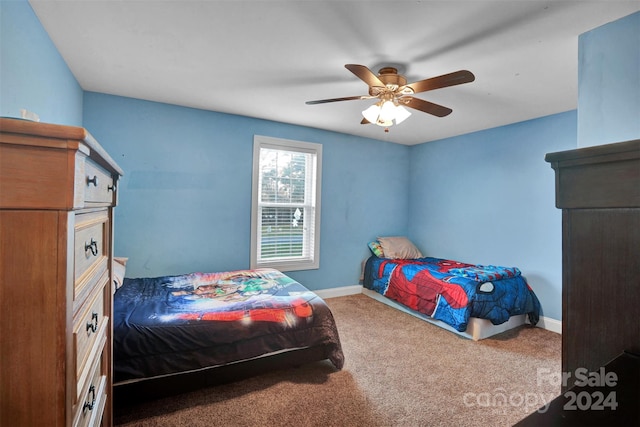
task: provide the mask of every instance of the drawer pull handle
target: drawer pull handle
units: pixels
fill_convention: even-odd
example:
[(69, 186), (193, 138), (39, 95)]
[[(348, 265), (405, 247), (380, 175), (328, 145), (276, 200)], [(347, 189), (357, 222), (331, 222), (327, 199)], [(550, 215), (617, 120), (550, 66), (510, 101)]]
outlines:
[(110, 191), (115, 192), (117, 188), (116, 185), (110, 185), (107, 187), (108, 191)]
[(97, 243), (92, 237), (90, 243), (85, 243), (85, 252), (89, 251), (90, 250), (93, 256), (97, 256), (98, 254), (98, 248)]
[(87, 176), (86, 181), (88, 187), (91, 183), (92, 184), (97, 187), (98, 183), (97, 182), (97, 177), (95, 174), (92, 179)]
[(91, 321), (86, 323), (86, 328), (88, 335), (89, 335), (96, 332), (98, 327), (98, 313), (94, 312), (92, 314)]
[(88, 395), (91, 395), (91, 402), (87, 401), (84, 403), (83, 408), (83, 413), (87, 410), (91, 411), (94, 407), (96, 399), (95, 389), (95, 385), (91, 385), (88, 392)]

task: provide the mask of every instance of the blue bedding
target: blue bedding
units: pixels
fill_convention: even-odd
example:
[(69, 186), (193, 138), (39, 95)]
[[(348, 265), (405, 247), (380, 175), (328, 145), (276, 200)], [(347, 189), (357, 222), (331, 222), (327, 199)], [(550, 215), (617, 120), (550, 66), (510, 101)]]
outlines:
[(469, 264), (456, 261), (429, 257), (408, 260), (404, 259), (391, 259), (372, 256), (366, 262), (363, 285), (409, 308), (441, 321), (463, 333), (467, 328), (470, 317), (487, 319), (496, 325), (506, 322), (511, 316), (527, 314), (531, 324), (535, 325), (539, 321), (540, 311), (539, 300), (522, 275), (519, 269), (514, 267), (486, 266)]
[(320, 346), (325, 349), (327, 357), (339, 369), (343, 367), (344, 359), (337, 330), (331, 311), (321, 298), (291, 278), (274, 269), (258, 269), (226, 272), (202, 273), (151, 278), (126, 279), (114, 297), (114, 373), (115, 383), (154, 377), (218, 366), (295, 349)]

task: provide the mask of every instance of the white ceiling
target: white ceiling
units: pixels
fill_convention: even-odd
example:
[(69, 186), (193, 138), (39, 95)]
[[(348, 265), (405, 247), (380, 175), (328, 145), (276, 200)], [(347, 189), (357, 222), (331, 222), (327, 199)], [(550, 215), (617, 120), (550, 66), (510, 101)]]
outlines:
[[(410, 145), (444, 138), (575, 109), (577, 105), (577, 70), (578, 35), (639, 10), (640, 1), (545, 1), (535, 0), (505, 1), (399, 1), (271, 0), (201, 1), (29, 0), (32, 7), (77, 80), (84, 90), (124, 96), (319, 128)], [(362, 111), (374, 101), (358, 100), (307, 106), (304, 101), (367, 94), (367, 85), (343, 67), (348, 63), (363, 64), (377, 73), (380, 64), (401, 64), (409, 83), (466, 68), (476, 75), (475, 82), (421, 93), (419, 97), (454, 109), (448, 117), (439, 118), (414, 110), (411, 117), (385, 134), (382, 127), (360, 124)]]

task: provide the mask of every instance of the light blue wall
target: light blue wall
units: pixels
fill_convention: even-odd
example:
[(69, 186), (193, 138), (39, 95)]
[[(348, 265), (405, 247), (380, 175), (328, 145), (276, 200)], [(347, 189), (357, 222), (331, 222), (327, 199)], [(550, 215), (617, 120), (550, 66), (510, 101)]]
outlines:
[(82, 126), (82, 90), (40, 23), (27, 0), (1, 0), (0, 5), (0, 116), (21, 117), (20, 110), (25, 109), (38, 114), (42, 122)]
[(583, 147), (618, 142), (640, 138), (640, 12), (633, 14), (583, 34), (579, 38), (579, 86), (578, 109), (578, 146)]
[(576, 145), (576, 112), (572, 111), (542, 118), (414, 146), (411, 152), (411, 162), (409, 227), (411, 238), (426, 255), (458, 260), (465, 262), (519, 267), (540, 299), (546, 317), (561, 319), (562, 253), (561, 211), (555, 208), (554, 172), (544, 158), (546, 153), (574, 149)]
[(101, 94), (86, 92), (84, 100), (84, 124), (126, 172), (119, 188), (119, 202), (115, 218), (115, 255), (130, 257), (127, 269), (127, 277), (144, 277), (186, 273), (194, 271), (222, 271), (249, 267), (252, 159), (254, 134), (323, 144), (323, 166), (321, 220), (320, 269), (287, 273), (313, 290), (358, 284), (361, 260), (370, 255), (365, 244), (378, 234), (407, 234), (409, 147), (314, 129), (255, 119)]
[(539, 297), (546, 317), (561, 319), (562, 257), (561, 211), (555, 208), (554, 172), (544, 160), (546, 153), (640, 138), (640, 13), (636, 13), (581, 35), (579, 39), (579, 89), (578, 110), (416, 146), (411, 151), (411, 192), (418, 195), (410, 201), (409, 225), (411, 236), (426, 253), (471, 262), (519, 266)]

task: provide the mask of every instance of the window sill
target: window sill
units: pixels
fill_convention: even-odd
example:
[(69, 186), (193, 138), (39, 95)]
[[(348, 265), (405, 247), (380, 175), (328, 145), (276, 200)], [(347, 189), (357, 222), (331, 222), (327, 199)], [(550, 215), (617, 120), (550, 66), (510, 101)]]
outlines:
[(316, 261), (308, 261), (290, 262), (283, 261), (263, 262), (252, 265), (252, 268), (272, 268), (283, 272), (290, 271), (295, 271), (308, 270), (319, 269), (319, 263), (316, 259)]

